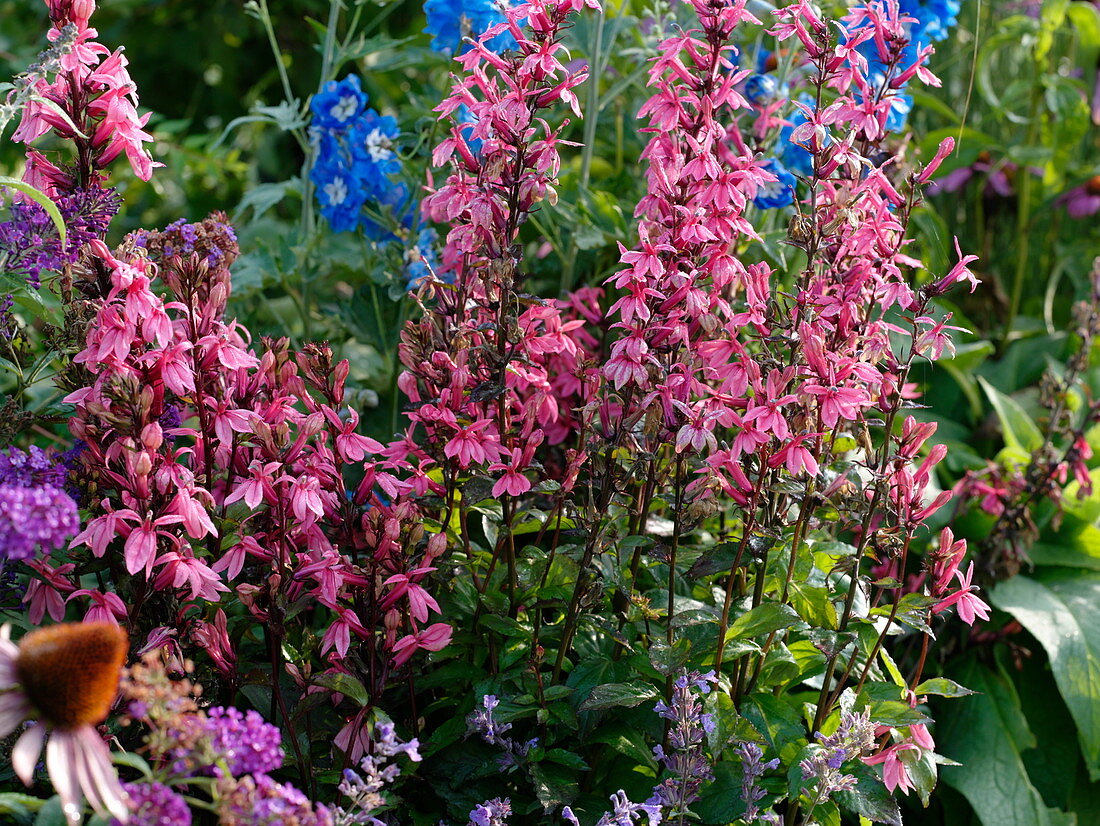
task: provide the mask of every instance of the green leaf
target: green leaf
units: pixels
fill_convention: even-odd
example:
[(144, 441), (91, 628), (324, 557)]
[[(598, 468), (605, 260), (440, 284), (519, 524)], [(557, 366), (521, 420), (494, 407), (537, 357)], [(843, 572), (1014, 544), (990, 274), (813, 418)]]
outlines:
[(656, 699), (660, 696), (658, 692), (653, 686), (643, 683), (611, 683), (596, 686), (578, 708), (582, 711), (602, 709), (617, 707), (633, 707), (650, 700)]
[(728, 572), (732, 566), (740, 546), (740, 542), (725, 542), (714, 546), (708, 549), (697, 559), (688, 572), (689, 577), (696, 579), (722, 572)]
[(313, 683), (346, 696), (362, 708), (370, 704), (370, 697), (364, 685), (356, 678), (348, 674), (338, 673), (316, 675), (313, 679)]
[[(692, 805), (691, 810), (706, 824), (726, 824), (737, 821), (745, 812), (746, 806), (741, 794), (743, 771), (739, 764), (729, 761), (717, 763), (713, 770), (714, 776), (713, 780), (705, 785), (697, 802)], [(768, 808), (770, 798), (765, 797), (759, 804), (764, 809)]]
[(952, 698), (973, 695), (975, 692), (947, 678), (937, 677), (922, 682), (913, 690), (916, 695), (924, 695), (929, 694)]
[[(742, 702), (741, 713), (759, 733), (764, 736), (776, 752), (783, 753), (785, 748), (799, 751), (806, 743), (806, 729), (798, 712), (787, 700), (776, 697), (769, 693), (752, 694)], [(784, 762), (793, 755), (784, 755)]]
[(802, 622), (798, 614), (791, 606), (780, 603), (765, 603), (754, 608), (737, 618), (727, 631), (726, 642), (743, 638), (750, 638), (782, 629), (794, 626)]
[(554, 764), (539, 763), (531, 766), (530, 772), (536, 795), (539, 801), (546, 811), (571, 803), (575, 799), (578, 789), (578, 784), (569, 770)]
[(1078, 737), (1090, 776), (1094, 781), (1100, 778), (1100, 574), (1066, 569), (1054, 569), (1031, 577), (1017, 576), (998, 585), (989, 597), (996, 607), (1013, 615), (1042, 645), (1050, 660), (1052, 671), (1060, 692), (1077, 725)]
[(14, 792), (8, 792), (0, 794), (0, 815), (7, 815), (13, 817), (20, 823), (30, 823), (33, 812), (38, 811), (46, 802), (30, 795)]
[(145, 778), (152, 779), (152, 771), (146, 760), (136, 753), (130, 752), (112, 752), (111, 757), (114, 764), (131, 768), (136, 770), (142, 774)]
[(942, 715), (937, 735), (942, 752), (963, 765), (943, 767), (941, 774), (944, 781), (964, 795), (984, 826), (1076, 826), (1076, 818), (1056, 809), (1048, 808), (1028, 776), (1021, 756), (1022, 752), (1035, 746), (1036, 742), (1021, 711), (1019, 700), (1011, 684), (1003, 675), (971, 659), (965, 662), (954, 676), (962, 683), (972, 686), (978, 694), (956, 704), (951, 715)]
[(1001, 425), (1006, 446), (1029, 452), (1036, 450), (1043, 444), (1043, 436), (1031, 418), (1015, 400), (996, 389), (986, 379), (979, 377), (978, 381), (991, 403)]
[(65, 223), (57, 206), (45, 193), (30, 185), (18, 179), (4, 176), (0, 176), (0, 186), (12, 188), (22, 193), (36, 202), (47, 212), (57, 230), (62, 247), (64, 247), (67, 236), (67, 229)]
[(588, 770), (589, 766), (580, 756), (573, 752), (564, 749), (556, 748), (547, 750), (543, 759), (571, 768), (582, 771)]
[(69, 826), (69, 822), (64, 813), (59, 796), (54, 796), (47, 801), (42, 805), (34, 822), (34, 826)]
[(251, 188), (244, 196), (238, 205), (234, 214), (238, 217), (251, 207), (253, 211), (253, 219), (257, 219), (280, 202), (290, 194), (302, 195), (301, 178), (295, 177), (288, 180), (272, 183), (264, 183)]
[(635, 727), (620, 722), (601, 727), (597, 733), (590, 738), (590, 742), (605, 744), (635, 761), (640, 765), (644, 765), (656, 772), (658, 765), (653, 755), (652, 750), (643, 733)]

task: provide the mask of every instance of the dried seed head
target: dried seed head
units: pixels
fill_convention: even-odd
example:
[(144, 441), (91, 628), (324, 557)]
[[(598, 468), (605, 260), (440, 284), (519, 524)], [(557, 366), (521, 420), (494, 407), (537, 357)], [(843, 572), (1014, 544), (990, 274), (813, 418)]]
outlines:
[(121, 671), (128, 649), (128, 638), (124, 629), (109, 623), (67, 623), (40, 628), (25, 635), (20, 641), (16, 669), (24, 693), (44, 721), (56, 728), (63, 730), (98, 724), (105, 719), (116, 696)]

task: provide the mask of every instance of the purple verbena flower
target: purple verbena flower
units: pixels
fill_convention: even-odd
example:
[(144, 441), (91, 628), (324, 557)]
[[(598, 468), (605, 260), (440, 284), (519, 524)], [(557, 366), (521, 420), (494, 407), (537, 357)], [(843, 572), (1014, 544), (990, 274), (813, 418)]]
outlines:
[(14, 485), (0, 485), (0, 559), (23, 560), (32, 558), (38, 550), (50, 551), (60, 547), (79, 530), (80, 524), (76, 504), (68, 494), (54, 487), (25, 487)]
[[(158, 782), (147, 783), (123, 783), (122, 786), (127, 795), (127, 804), (130, 810), (127, 826), (190, 826), (192, 819), (191, 812), (185, 800), (166, 786)], [(111, 826), (121, 826), (121, 821), (112, 817)]]
[(265, 722), (260, 714), (253, 710), (243, 713), (232, 707), (215, 707), (208, 710), (205, 724), (214, 753), (225, 761), (228, 771), (235, 777), (247, 774), (268, 773), (280, 767), (284, 757), (281, 745), (281, 733), (278, 727)]

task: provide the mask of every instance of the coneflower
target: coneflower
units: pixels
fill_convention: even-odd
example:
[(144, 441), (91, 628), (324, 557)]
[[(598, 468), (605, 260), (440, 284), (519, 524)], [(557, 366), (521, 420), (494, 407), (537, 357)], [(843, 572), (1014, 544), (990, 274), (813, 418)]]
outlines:
[(27, 720), (35, 721), (22, 733), (13, 750), (11, 763), (17, 775), (29, 786), (33, 780), (34, 770), (46, 739), (46, 766), (49, 778), (60, 798), (67, 821), (80, 823), (85, 796), (98, 813), (111, 815), (125, 824), (129, 811), (106, 745), (94, 727), (105, 719), (116, 696), (121, 671), (129, 645), (125, 630), (110, 623), (69, 623), (40, 628), (25, 635), (17, 645), (10, 640), (10, 625), (0, 627), (0, 737), (6, 736)]

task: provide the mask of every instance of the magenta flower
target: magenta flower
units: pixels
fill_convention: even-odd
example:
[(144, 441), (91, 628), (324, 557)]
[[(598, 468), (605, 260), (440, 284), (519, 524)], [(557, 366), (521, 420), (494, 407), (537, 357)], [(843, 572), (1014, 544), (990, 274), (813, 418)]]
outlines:
[(874, 756), (861, 758), (866, 765), (883, 764), (883, 780), (888, 790), (892, 793), (898, 788), (906, 795), (915, 787), (909, 776), (903, 755), (907, 753), (914, 753), (919, 756), (922, 748), (910, 742), (896, 743)]
[(968, 625), (972, 626), (976, 618), (988, 621), (990, 607), (975, 594), (977, 587), (971, 584), (975, 564), (972, 561), (965, 575), (956, 569), (955, 575), (959, 582), (959, 589), (934, 605), (932, 609), (934, 613), (940, 613), (953, 605), (957, 606), (959, 618)]
[(1074, 218), (1085, 218), (1100, 212), (1100, 174), (1089, 179), (1079, 186), (1064, 193), (1056, 199), (1056, 203), (1065, 206), (1067, 213)]

